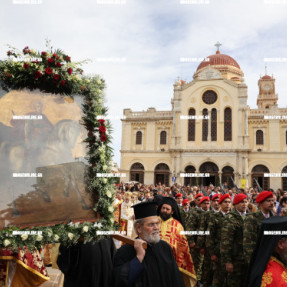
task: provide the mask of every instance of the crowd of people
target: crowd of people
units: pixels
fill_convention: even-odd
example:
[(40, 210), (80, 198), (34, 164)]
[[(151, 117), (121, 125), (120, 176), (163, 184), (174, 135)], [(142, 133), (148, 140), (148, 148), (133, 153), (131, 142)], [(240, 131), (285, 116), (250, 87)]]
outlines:
[[(256, 244), (259, 239), (259, 233), (263, 220), (275, 216), (287, 216), (287, 192), (280, 189), (260, 191), (255, 188), (238, 189), (237, 187), (229, 188), (225, 182), (221, 187), (212, 186), (186, 186), (176, 183), (169, 187), (163, 184), (149, 185), (135, 182), (125, 183), (116, 184), (116, 197), (114, 201), (115, 217), (120, 226), (120, 231), (125, 231), (128, 236), (135, 238), (137, 237), (154, 243), (152, 235), (139, 236), (141, 230), (134, 206), (151, 203), (156, 204), (158, 220), (154, 225), (153, 234), (158, 234), (159, 238), (170, 245), (173, 255), (183, 279), (184, 285), (177, 284), (177, 286), (201, 286), (234, 287), (257, 286), (250, 282), (258, 281), (258, 275), (254, 280), (254, 260)], [(287, 246), (283, 244), (285, 240), (274, 240), (279, 247), (274, 245), (271, 254), (277, 261), (287, 267)], [(276, 279), (272, 278), (272, 271), (261, 272), (263, 286), (287, 286), (287, 275)], [(284, 285), (280, 285), (282, 280), (286, 280)], [(132, 283), (137, 282), (134, 276)], [(285, 248), (278, 250), (280, 246)], [(140, 271), (134, 271), (136, 275)], [(282, 271), (287, 272), (286, 268)]]

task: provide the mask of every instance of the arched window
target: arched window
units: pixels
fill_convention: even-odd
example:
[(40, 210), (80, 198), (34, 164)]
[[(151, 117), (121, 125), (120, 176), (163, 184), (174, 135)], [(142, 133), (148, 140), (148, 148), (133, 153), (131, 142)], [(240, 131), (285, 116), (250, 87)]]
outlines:
[(211, 111), (211, 141), (217, 141), (217, 111), (214, 107)]
[(226, 108), (224, 111), (224, 141), (232, 141), (232, 112), (230, 108)]
[(136, 144), (138, 145), (142, 144), (142, 132), (140, 131), (139, 130), (136, 134)]
[[(195, 118), (193, 119), (189, 119), (188, 122), (188, 141), (195, 141)], [(195, 116), (196, 112), (195, 113), (195, 109), (191, 108), (189, 111), (189, 116)]]
[(160, 136), (160, 143), (161, 145), (165, 145), (166, 143), (166, 134), (167, 136), (166, 131), (161, 131)]
[(257, 130), (256, 133), (256, 145), (263, 145), (264, 143), (263, 135), (263, 131), (261, 130)]
[(207, 141), (208, 133), (208, 121), (207, 117), (208, 115), (208, 111), (207, 109), (203, 109), (202, 116), (203, 114), (202, 127), (202, 141)]

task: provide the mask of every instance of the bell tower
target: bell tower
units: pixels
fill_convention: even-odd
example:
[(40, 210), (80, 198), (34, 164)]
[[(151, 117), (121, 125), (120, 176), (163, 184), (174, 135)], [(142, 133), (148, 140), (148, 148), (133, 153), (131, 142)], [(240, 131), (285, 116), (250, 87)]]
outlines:
[(257, 98), (257, 105), (259, 109), (268, 109), (272, 106), (277, 106), (278, 96), (275, 92), (275, 79), (267, 74), (267, 70), (265, 74), (265, 75), (258, 80), (259, 92), (259, 94)]

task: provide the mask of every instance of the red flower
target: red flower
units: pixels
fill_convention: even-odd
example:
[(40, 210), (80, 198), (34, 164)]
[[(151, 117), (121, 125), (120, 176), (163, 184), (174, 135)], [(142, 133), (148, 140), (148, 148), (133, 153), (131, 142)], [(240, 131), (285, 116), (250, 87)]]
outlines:
[(66, 62), (70, 62), (71, 58), (68, 56), (66, 55), (65, 54), (64, 59)]
[(54, 58), (57, 56), (54, 52), (53, 55)]
[(28, 46), (26, 46), (23, 50), (24, 55), (25, 54), (29, 54), (30, 52), (30, 50)]
[(100, 119), (99, 118), (99, 123), (100, 121), (101, 125), (104, 125), (105, 121), (106, 120)]
[(31, 66), (27, 63), (24, 63), (23, 67), (26, 69), (27, 69)]
[(9, 56), (13, 53), (10, 51), (8, 51), (7, 54)]
[(50, 68), (46, 68), (45, 72), (47, 75), (51, 75), (52, 73), (52, 69)]
[(107, 137), (104, 135), (101, 136), (101, 141), (104, 142), (107, 140)]
[(69, 75), (71, 75), (73, 71), (72, 68), (68, 68), (67, 71)]
[(43, 52), (42, 51), (41, 56), (45, 58), (47, 56), (47, 52)]
[(63, 65), (59, 62), (57, 62), (54, 64), (58, 67), (61, 67)]
[(103, 133), (107, 130), (106, 129), (104, 126), (100, 126), (99, 129), (100, 132)]
[(58, 74), (54, 74), (54, 78), (57, 82), (60, 78), (60, 75)]
[(64, 80), (61, 81), (61, 86), (64, 86), (66, 83), (66, 81)]
[(48, 57), (48, 62), (49, 64), (53, 64), (54, 60), (55, 59), (49, 58)]
[(38, 79), (38, 78), (42, 77), (42, 73), (39, 71), (35, 71), (34, 76), (34, 77)]

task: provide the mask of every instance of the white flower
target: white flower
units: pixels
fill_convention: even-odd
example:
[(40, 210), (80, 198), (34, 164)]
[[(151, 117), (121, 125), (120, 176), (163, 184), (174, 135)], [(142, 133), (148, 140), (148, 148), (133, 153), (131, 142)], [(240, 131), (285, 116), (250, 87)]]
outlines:
[(57, 241), (59, 240), (59, 237), (56, 233), (54, 236), (54, 240)]
[(42, 241), (43, 237), (41, 234), (38, 234), (36, 238), (36, 241)]
[(96, 82), (98, 85), (102, 84), (101, 78), (100, 80), (99, 77), (96, 81)]
[(77, 228), (78, 228), (80, 223), (78, 222), (73, 225)]
[(102, 169), (105, 171), (107, 170), (108, 166), (107, 165), (103, 165)]
[(90, 83), (90, 80), (88, 79), (87, 78), (86, 83)]
[(48, 231), (48, 234), (47, 232), (48, 237), (50, 237), (54, 234), (53, 233), (52, 231)]
[(113, 224), (114, 222), (114, 218), (112, 216), (110, 219), (110, 223)]
[(100, 223), (98, 223), (98, 228), (101, 228), (102, 226), (102, 224)]
[(83, 232), (88, 232), (89, 228), (87, 225), (83, 227)]
[(21, 237), (24, 242), (28, 237), (28, 234), (22, 234)]
[(107, 178), (103, 178), (102, 180), (105, 185), (107, 182)]
[(74, 234), (69, 232), (68, 235), (68, 237), (71, 241), (74, 237)]
[(112, 195), (111, 191), (108, 190), (106, 194), (107, 196), (107, 197), (111, 198), (112, 196)]
[(10, 245), (12, 243), (7, 239), (5, 239), (4, 242), (4, 246), (6, 247)]
[(114, 210), (113, 206), (109, 206), (108, 210), (109, 212), (113, 212)]

